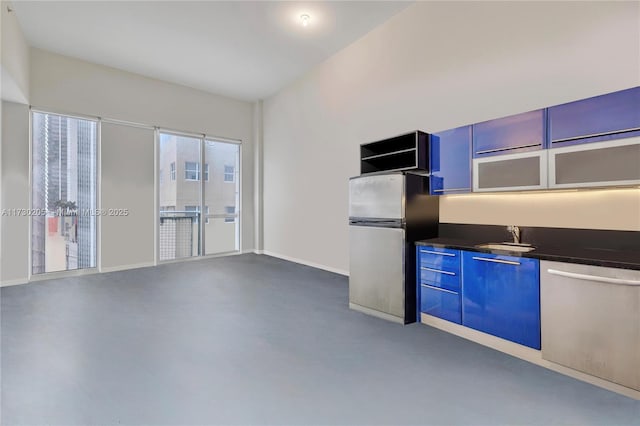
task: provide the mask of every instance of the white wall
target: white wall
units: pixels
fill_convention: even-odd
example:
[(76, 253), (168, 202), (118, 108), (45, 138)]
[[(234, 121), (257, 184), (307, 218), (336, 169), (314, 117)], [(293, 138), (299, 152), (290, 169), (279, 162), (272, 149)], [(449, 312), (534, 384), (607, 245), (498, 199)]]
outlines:
[(28, 103), (29, 97), (29, 47), (16, 18), (15, 13), (10, 13), (7, 8), (8, 3), (3, 1), (0, 8), (0, 39), (1, 60), (0, 64), (1, 74), (1, 99), (19, 103)]
[(103, 122), (101, 128), (100, 172), (101, 176), (101, 209), (128, 209), (128, 216), (101, 216), (100, 261), (102, 271), (152, 265), (155, 258), (155, 197), (154, 130)]
[[(347, 177), (359, 174), (358, 144), (418, 129), (433, 132), (640, 85), (640, 2), (418, 2), (318, 66), (305, 76), (264, 102), (264, 247), (267, 252), (342, 271), (348, 270)], [(442, 197), (441, 220), (484, 224), (493, 211), (500, 211), (504, 223), (519, 223), (522, 199), (505, 196), (486, 204), (485, 199), (470, 195), (462, 203)], [(615, 228), (621, 222), (634, 229), (637, 192), (613, 192), (605, 197), (611, 214), (574, 223), (581, 226), (597, 228)], [(568, 204), (578, 201), (586, 209), (599, 205), (602, 199), (586, 191), (571, 197), (540, 194), (528, 206), (532, 215), (560, 206), (558, 212), (569, 212)], [(573, 223), (565, 217), (543, 214), (539, 226), (569, 226)], [(485, 208), (485, 213), (476, 216), (476, 207)]]
[[(29, 110), (27, 105), (2, 101), (2, 119), (3, 123), (0, 149), (2, 153), (0, 201), (1, 209), (25, 209), (29, 207)], [(28, 259), (29, 253), (29, 218), (25, 215), (18, 215), (8, 214), (0, 217), (0, 227), (2, 231), (0, 242), (2, 256), (0, 260), (0, 283), (5, 284), (20, 283), (26, 281), (29, 267)]]
[[(29, 97), (29, 47), (16, 19), (15, 13), (10, 13), (7, 7), (8, 3), (3, 0), (0, 4), (0, 98), (5, 101), (27, 104)], [(2, 167), (3, 161), (3, 150), (0, 143), (0, 209), (8, 207), (2, 203), (5, 198), (9, 206), (17, 200), (13, 195), (18, 195), (10, 189), (2, 192), (2, 183), (4, 172)], [(7, 128), (7, 123), (13, 123), (9, 121), (2, 125), (5, 114), (2, 107), (4, 101), (0, 105), (0, 142), (5, 139), (14, 140), (19, 137), (20, 129), (12, 128)], [(13, 229), (3, 232), (4, 223), (23, 222), (24, 220), (4, 219), (0, 220), (0, 243), (13, 234)], [(19, 105), (10, 105), (6, 113), (7, 119), (17, 119), (20, 123), (22, 118)], [(3, 275), (14, 278), (16, 264), (10, 261), (10, 266), (4, 271), (0, 270), (0, 280)], [(10, 183), (14, 182), (15, 171), (10, 164), (8, 171)], [(4, 262), (2, 248), (4, 244), (0, 244), (0, 269)], [(9, 147), (9, 154), (13, 154), (22, 147)], [(11, 257), (11, 251), (7, 255)]]

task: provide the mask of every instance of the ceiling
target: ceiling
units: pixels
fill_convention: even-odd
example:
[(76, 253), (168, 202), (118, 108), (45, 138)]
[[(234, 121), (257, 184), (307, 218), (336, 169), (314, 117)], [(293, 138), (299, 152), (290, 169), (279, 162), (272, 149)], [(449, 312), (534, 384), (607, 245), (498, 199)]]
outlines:
[[(49, 51), (238, 99), (248, 100), (265, 99), (330, 56), (348, 45), (408, 6), (410, 2), (386, 1), (283, 2), (270, 1), (88, 1), (14, 1), (13, 6), (25, 36), (31, 45)], [(308, 27), (301, 26), (300, 16), (303, 12), (311, 16)]]

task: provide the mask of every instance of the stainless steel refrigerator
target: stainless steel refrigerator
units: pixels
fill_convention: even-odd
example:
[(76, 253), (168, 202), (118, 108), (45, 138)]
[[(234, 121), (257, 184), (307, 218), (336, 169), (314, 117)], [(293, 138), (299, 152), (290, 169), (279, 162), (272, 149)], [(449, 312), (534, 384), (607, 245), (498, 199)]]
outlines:
[(350, 248), (349, 305), (352, 309), (389, 320), (405, 324), (415, 322), (417, 314), (415, 241), (438, 236), (439, 208), (438, 197), (429, 195), (428, 176), (407, 172), (391, 172), (382, 174), (368, 175), (351, 178), (349, 182), (349, 230)]

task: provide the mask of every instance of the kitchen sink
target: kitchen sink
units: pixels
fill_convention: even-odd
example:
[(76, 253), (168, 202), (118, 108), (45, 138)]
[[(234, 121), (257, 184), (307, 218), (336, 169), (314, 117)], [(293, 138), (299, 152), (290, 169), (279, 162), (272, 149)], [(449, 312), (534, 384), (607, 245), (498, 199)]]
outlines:
[(501, 250), (517, 252), (527, 252), (531, 251), (535, 249), (533, 246), (525, 244), (503, 243), (489, 243), (485, 244), (476, 245), (477, 249), (478, 248)]

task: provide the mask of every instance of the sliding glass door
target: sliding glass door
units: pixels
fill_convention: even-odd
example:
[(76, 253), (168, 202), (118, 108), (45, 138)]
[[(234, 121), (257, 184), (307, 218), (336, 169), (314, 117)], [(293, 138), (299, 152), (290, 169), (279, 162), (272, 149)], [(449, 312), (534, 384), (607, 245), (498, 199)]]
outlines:
[(96, 267), (97, 249), (97, 126), (97, 121), (40, 112), (32, 112), (32, 213), (31, 226), (32, 274), (91, 268)]
[(204, 211), (205, 215), (204, 234), (204, 254), (216, 254), (239, 251), (239, 216), (238, 212), (240, 191), (239, 174), (240, 147), (238, 144), (207, 139), (204, 146), (205, 172)]
[(159, 260), (164, 261), (197, 256), (239, 251), (239, 145), (170, 132), (160, 132), (159, 139)]
[(163, 261), (196, 256), (200, 255), (200, 230), (201, 180), (201, 138), (169, 133), (160, 133), (159, 143), (159, 259)]

